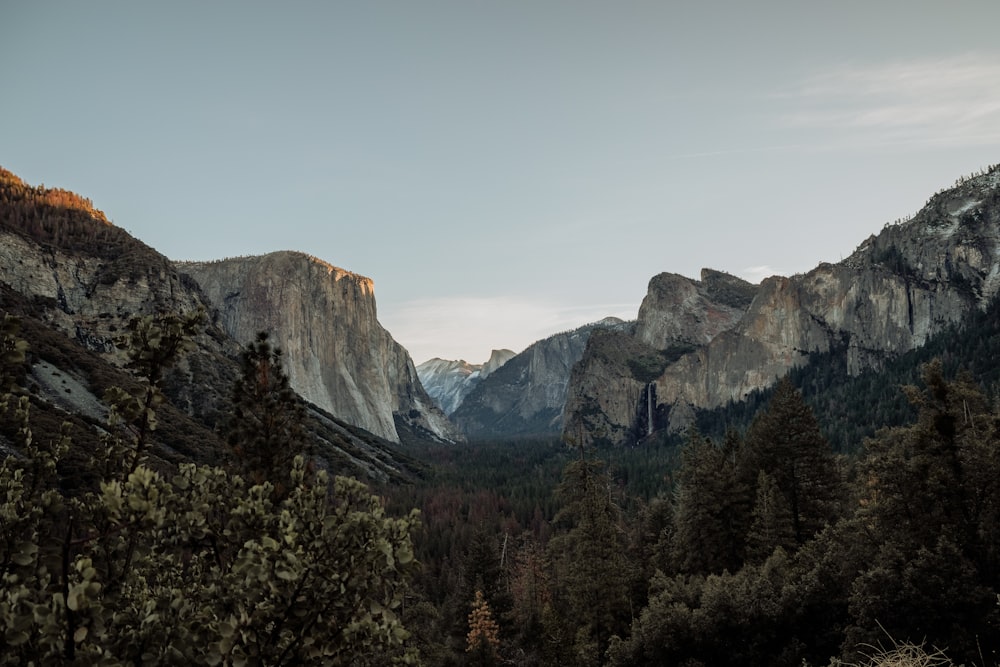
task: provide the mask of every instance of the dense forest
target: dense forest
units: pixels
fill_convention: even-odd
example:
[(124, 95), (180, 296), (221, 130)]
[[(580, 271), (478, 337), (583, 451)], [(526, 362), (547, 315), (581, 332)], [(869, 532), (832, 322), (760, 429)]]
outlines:
[(202, 323), (202, 313), (136, 318), (123, 342), (137, 382), (130, 390), (112, 387), (104, 394), (110, 410), (98, 444), (86, 457), (69, 458), (77, 429), (69, 422), (54, 432), (34, 432), (31, 414), (38, 401), (22, 384), (29, 345), (20, 335), (20, 322), (5, 313), (0, 332), (0, 413), (12, 445), (0, 468), (0, 665), (287, 665), (310, 664), (361, 665), (412, 664), (419, 659), (399, 614), (411, 573), (417, 568), (411, 534), (418, 521), (415, 512), (393, 517), (361, 482), (316, 468), (303, 445), (301, 404), (289, 387), (278, 354), (263, 336), (246, 347), (241, 357), (242, 374), (233, 386), (233, 413), (222, 427), (233, 445), (224, 465), (166, 464), (149, 456), (156, 434), (166, 372), (192, 347), (191, 336)]
[[(789, 377), (779, 383), (744, 432), (732, 428), (716, 441), (691, 431), (684, 446), (599, 452), (553, 442), (492, 443), (469, 447), (425, 447), (429, 473), (423, 483), (382, 487), (389, 509), (359, 483), (315, 470), (301, 454), (301, 413), (281, 369), (281, 358), (263, 336), (245, 349), (227, 428), (233, 456), (223, 468), (181, 464), (171, 477), (144, 467), (164, 372), (185, 349), (199, 318), (143, 318), (132, 326), (129, 357), (140, 383), (130, 391), (108, 391), (112, 410), (102, 444), (89, 463), (94, 483), (82, 489), (63, 485), (57, 468), (72, 443), (72, 432), (33, 434), (29, 426), (30, 398), (18, 392), (26, 350), (15, 318), (5, 317), (3, 330), (4, 419), (15, 426), (21, 456), (9, 455), (0, 470), (2, 488), (3, 659), (10, 665), (56, 660), (68, 663), (349, 664), (423, 661), (427, 664), (823, 665), (840, 660), (857, 663), (878, 646), (940, 646), (953, 661), (996, 665), (1000, 552), (1000, 419), (992, 401), (970, 374), (949, 375), (939, 359), (922, 366), (921, 386), (902, 389), (914, 412), (907, 423), (883, 429), (850, 454), (834, 452), (811, 408)], [(989, 313), (968, 323), (970, 329), (994, 326)]]
[(880, 369), (849, 377), (837, 351), (820, 356), (747, 402), (699, 414), (698, 429), (680, 436), (665, 434), (638, 447), (583, 451), (569, 442), (520, 440), (423, 449), (432, 473), (420, 484), (382, 489), (395, 509), (421, 508), (423, 525), (414, 538), (420, 568), (405, 617), (428, 664), (469, 664), (472, 610), (488, 608), (497, 631), (476, 664), (554, 665), (558, 664), (673, 665), (1000, 664), (998, 553), (1000, 494), (997, 395), (1000, 309), (995, 303), (931, 339), (925, 347), (886, 361)]
[(188, 350), (202, 315), (139, 317), (123, 339), (135, 383), (105, 392), (110, 415), (84, 456), (70, 456), (84, 424), (34, 429), (31, 414), (39, 401), (23, 388), (29, 349), (16, 318), (4, 316), (0, 354), (0, 419), (9, 452), (0, 467), (0, 664), (159, 664), (696, 665), (1000, 664), (1000, 420), (996, 394), (998, 310), (993, 306), (876, 372), (848, 378), (833, 356), (788, 376), (753, 402), (702, 416), (701, 429), (634, 448), (588, 450), (569, 440), (409, 446), (424, 465), (421, 479), (370, 487), (319, 468), (303, 445), (301, 405), (288, 386), (280, 355), (263, 335), (245, 347), (231, 395), (232, 412), (218, 420), (228, 451), (216, 465), (149, 460), (169, 370)]
[(660, 493), (647, 500), (632, 494), (628, 472), (638, 470), (636, 451), (585, 452), (562, 443), (516, 442), (426, 451), (435, 473), (424, 484), (387, 490), (397, 507), (421, 507), (423, 525), (414, 538), (421, 567), (408, 598), (405, 618), (428, 664), (469, 664), (469, 649), (480, 649), (469, 632), (472, 608), (488, 608), (497, 629), (488, 651), (475, 664), (753, 665), (862, 664), (880, 648), (943, 653), (956, 664), (995, 665), (1000, 641), (998, 590), (1000, 483), (999, 416), (992, 401), (966, 374), (946, 379), (940, 362), (925, 364), (919, 387), (901, 389), (915, 412), (910, 423), (881, 430), (853, 456), (834, 453), (813, 413), (789, 380), (782, 380), (744, 434), (733, 430), (716, 442), (691, 431), (677, 458), (649, 455), (644, 475), (659, 481)]

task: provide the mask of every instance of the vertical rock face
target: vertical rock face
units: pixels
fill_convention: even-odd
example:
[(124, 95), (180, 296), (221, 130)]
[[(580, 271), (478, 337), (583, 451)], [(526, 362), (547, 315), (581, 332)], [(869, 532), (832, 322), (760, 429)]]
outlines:
[(596, 331), (591, 335), (581, 359), (573, 366), (568, 385), (563, 417), (563, 432), (566, 437), (586, 445), (617, 443), (633, 439), (638, 413), (647, 379), (637, 376), (628, 362), (640, 359), (651, 359), (657, 364), (658, 351), (643, 343), (633, 331), (620, 331)]
[(659, 274), (650, 280), (646, 296), (640, 306), (635, 334), (639, 340), (655, 349), (664, 349), (676, 344), (702, 345), (709, 342), (723, 331), (733, 328), (750, 304), (756, 292), (756, 287), (734, 276), (709, 269), (702, 269), (700, 282), (679, 275), (670, 273)]
[(453, 361), (435, 358), (417, 365), (416, 369), (422, 385), (428, 394), (449, 417), (478, 383), (490, 375), (516, 355), (513, 351), (507, 349), (493, 350), (489, 360), (483, 364), (470, 364), (464, 360)]
[(706, 344), (737, 325), (756, 293), (757, 287), (725, 273), (704, 268), (700, 282), (672, 273), (659, 274), (650, 280), (647, 295), (641, 304), (634, 332), (621, 331), (592, 336), (581, 359), (572, 370), (564, 413), (564, 434), (587, 444), (594, 442), (615, 443), (634, 440), (654, 430), (657, 412), (649, 399), (651, 392), (655, 400), (659, 393), (649, 385), (673, 362), (686, 353)]
[[(27, 332), (34, 365), (27, 377), (39, 410), (53, 414), (83, 414), (90, 420), (102, 420), (107, 412), (99, 397), (111, 386), (130, 387), (127, 355), (121, 348), (134, 317), (211, 311), (213, 307), (197, 283), (167, 258), (114, 225), (87, 200), (68, 191), (30, 186), (0, 167), (0, 310), (20, 316)], [(219, 432), (229, 415), (232, 387), (239, 374), (238, 356), (241, 345), (226, 334), (216, 318), (194, 337), (195, 346), (164, 378), (165, 403), (157, 410), (160, 428), (155, 431), (152, 455), (167, 463), (188, 460), (215, 464), (227, 447)], [(310, 405), (306, 407), (305, 428), (318, 465), (336, 472), (383, 480), (408, 478), (413, 470), (386, 440), (370, 435)], [(100, 436), (88, 423), (78, 423), (73, 443), (96, 443)], [(421, 398), (417, 390), (413, 403)]]
[(490, 358), (483, 364), (479, 370), (479, 379), (484, 380), (501, 367), (516, 355), (514, 351), (507, 349), (492, 350)]
[(466, 397), (451, 417), (469, 438), (488, 439), (558, 433), (562, 425), (563, 410), (571, 369), (583, 353), (587, 340), (593, 331), (607, 329), (621, 329), (631, 326), (616, 318), (608, 319), (538, 341), (511, 359), (479, 383)]
[[(723, 309), (713, 310), (703, 292), (680, 277), (664, 274), (653, 279), (642, 307), (636, 337), (649, 348), (664, 348), (679, 341), (699, 345), (668, 363), (655, 380), (656, 412), (671, 429), (684, 428), (693, 414), (691, 408), (713, 408), (744, 397), (753, 390), (767, 387), (793, 367), (807, 363), (809, 353), (845, 349), (847, 369), (853, 374), (881, 364), (886, 358), (917, 348), (945, 326), (962, 318), (971, 308), (983, 307), (1000, 293), (1000, 170), (995, 168), (932, 197), (918, 214), (904, 223), (884, 227), (881, 233), (864, 241), (852, 255), (838, 264), (823, 264), (804, 275), (769, 278), (763, 282), (741, 317), (714, 328), (707, 326)], [(620, 387), (629, 359), (618, 363), (618, 375), (606, 378), (605, 389), (589, 380), (586, 364), (607, 370), (607, 362), (588, 350), (569, 390), (566, 424), (581, 424), (585, 415), (616, 442), (628, 440), (625, 434), (635, 431), (635, 411), (625, 407), (635, 392), (634, 386)], [(723, 292), (734, 315), (748, 295), (745, 289), (731, 283)]]
[(706, 347), (671, 365), (657, 382), (661, 402), (685, 403), (698, 407), (716, 407), (771, 384), (792, 367), (806, 363), (809, 352), (825, 352), (846, 342), (847, 369), (854, 374), (878, 365), (888, 357), (922, 346), (932, 334), (963, 317), (970, 308), (981, 307), (997, 296), (1000, 281), (1000, 172), (995, 170), (934, 196), (918, 214), (905, 223), (890, 226), (863, 242), (851, 256), (837, 264), (822, 264), (803, 276), (768, 278), (748, 312), (731, 336), (721, 336)]
[(405, 351), (378, 322), (372, 281), (298, 252), (278, 252), (258, 257), (237, 258), (211, 262), (176, 262), (177, 267), (196, 281), (217, 309), (221, 325), (232, 338), (245, 343), (251, 342), (259, 331), (266, 331), (284, 353), (284, 364), (293, 388), (305, 398), (334, 415), (391, 441), (400, 441), (395, 421), (397, 417), (413, 428), (446, 441), (461, 437), (421, 387), (414, 364)]

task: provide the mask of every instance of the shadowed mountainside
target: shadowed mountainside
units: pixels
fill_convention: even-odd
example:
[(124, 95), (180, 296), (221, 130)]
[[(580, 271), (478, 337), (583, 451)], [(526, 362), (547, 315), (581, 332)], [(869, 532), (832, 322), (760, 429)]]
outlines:
[[(78, 424), (73, 440), (81, 445), (74, 455), (85, 456), (88, 447), (94, 447), (105, 415), (100, 398), (112, 384), (128, 388), (134, 382), (125, 368), (125, 356), (119, 346), (131, 320), (137, 316), (212, 310), (210, 302), (194, 281), (179, 272), (170, 260), (115, 226), (86, 199), (65, 191), (27, 185), (8, 170), (0, 170), (0, 309), (21, 318), (30, 348), (24, 372), (35, 405), (32, 415), (46, 424), (38, 433), (56, 433), (63, 419)], [(228, 410), (232, 384), (237, 375), (237, 359), (243, 342), (230, 338), (217, 320), (210, 320), (195, 340), (196, 348), (168, 375), (166, 392), (170, 404), (161, 407), (153, 454), (164, 463), (188, 460), (216, 462), (227, 453), (217, 432)], [(414, 472), (416, 464), (387, 441), (349, 424), (316, 406), (309, 405), (307, 426), (321, 464), (337, 471), (381, 479), (406, 478)]]

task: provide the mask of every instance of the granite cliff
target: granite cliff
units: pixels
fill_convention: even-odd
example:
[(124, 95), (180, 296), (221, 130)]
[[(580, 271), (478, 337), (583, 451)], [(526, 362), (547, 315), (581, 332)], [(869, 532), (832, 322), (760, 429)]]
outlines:
[[(64, 418), (80, 423), (73, 441), (93, 444), (107, 411), (99, 399), (110, 385), (129, 386), (133, 381), (125, 367), (125, 355), (118, 345), (136, 316), (213, 310), (212, 304), (194, 280), (178, 269), (176, 264), (110, 222), (84, 198), (63, 190), (29, 186), (7, 170), (0, 169), (0, 310), (21, 317), (31, 349), (25, 377), (38, 403), (32, 410), (41, 417), (49, 414), (56, 427)], [(238, 352), (253, 336), (233, 339), (225, 330), (220, 319), (209, 317), (203, 332), (196, 337), (196, 347), (167, 378), (167, 403), (161, 406), (154, 455), (165, 461), (195, 460), (208, 463), (219, 461), (225, 450), (217, 432), (226, 415), (232, 384), (238, 374)], [(405, 476), (412, 462), (386, 440), (356, 427), (333, 412), (311, 404), (307, 406), (308, 430), (322, 464), (338, 472), (384, 479)]]
[[(716, 407), (768, 386), (793, 367), (809, 363), (810, 352), (842, 351), (851, 374), (878, 367), (888, 358), (923, 345), (931, 335), (959, 319), (972, 308), (983, 308), (1000, 292), (1000, 170), (994, 168), (933, 196), (922, 210), (908, 220), (891, 225), (864, 241), (849, 258), (835, 264), (822, 264), (807, 273), (788, 277), (774, 276), (763, 281), (742, 316), (715, 331), (703, 331), (708, 340), (672, 360), (640, 391), (627, 382), (628, 353), (603, 385), (590, 380), (591, 368), (604, 368), (599, 347), (586, 351), (569, 390), (566, 421), (568, 433), (583, 433), (588, 440), (603, 438), (621, 444), (649, 431), (643, 415), (652, 415), (653, 427), (686, 428), (695, 409)], [(684, 337), (673, 328), (678, 321), (710, 321), (709, 313), (693, 318), (687, 312), (690, 289), (675, 281), (669, 295), (655, 295), (652, 281), (647, 302), (674, 304), (658, 312), (640, 310), (640, 330), (651, 332), (640, 338), (646, 355)]]
[(259, 331), (267, 331), (285, 354), (285, 367), (294, 390), (324, 410), (386, 439), (398, 442), (397, 419), (416, 432), (448, 442), (462, 437), (423, 389), (410, 356), (378, 322), (372, 281), (302, 253), (283, 251), (257, 257), (234, 258), (212, 262), (177, 262), (178, 269), (193, 278), (218, 312), (219, 323), (234, 340), (250, 342)]
[(640, 306), (636, 329), (636, 338), (654, 349), (664, 349), (679, 345), (704, 345), (720, 333), (734, 327), (751, 303), (757, 291), (757, 287), (732, 275), (709, 269), (703, 269), (698, 282), (677, 274), (663, 273), (652, 278), (649, 283), (646, 296)]
[(517, 354), (509, 349), (493, 350), (488, 361), (482, 364), (471, 364), (463, 360), (448, 360), (433, 358), (416, 366), (417, 373), (423, 386), (429, 395), (446, 415), (452, 415), (472, 389)]
[(589, 337), (597, 330), (626, 330), (632, 325), (615, 318), (608, 318), (599, 322), (548, 337), (533, 344), (512, 358), (474, 387), (451, 416), (456, 425), (471, 439), (488, 439), (529, 436), (558, 433), (562, 425), (562, 417), (571, 370), (582, 355)]
[(657, 419), (655, 412), (656, 390), (652, 383), (664, 370), (688, 353), (705, 345), (737, 325), (756, 294), (757, 287), (731, 275), (705, 268), (699, 281), (670, 273), (659, 274), (651, 279), (633, 330), (609, 331), (592, 336), (580, 361), (572, 369), (564, 412), (564, 434), (585, 442), (633, 442), (648, 434)]

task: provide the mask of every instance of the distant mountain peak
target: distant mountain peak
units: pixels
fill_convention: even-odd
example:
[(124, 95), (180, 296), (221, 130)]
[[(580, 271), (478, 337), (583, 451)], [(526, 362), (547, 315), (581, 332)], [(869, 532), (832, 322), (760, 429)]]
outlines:
[(471, 364), (464, 360), (447, 360), (436, 357), (420, 364), (416, 368), (421, 383), (428, 394), (447, 415), (452, 414), (477, 384), (501, 367), (517, 354), (508, 349), (494, 349), (488, 361), (481, 364)]
[(607, 318), (550, 336), (534, 343), (520, 353), (511, 357), (503, 366), (479, 382), (450, 416), (469, 438), (489, 439), (503, 437), (555, 435), (561, 427), (567, 387), (574, 364), (581, 358), (588, 339), (596, 332), (630, 331), (635, 325), (615, 317)]
[(484, 379), (501, 367), (517, 354), (509, 349), (493, 349), (489, 359), (480, 369), (480, 379)]

